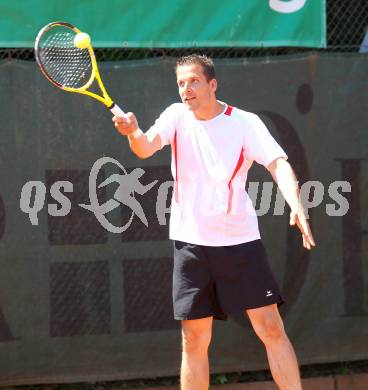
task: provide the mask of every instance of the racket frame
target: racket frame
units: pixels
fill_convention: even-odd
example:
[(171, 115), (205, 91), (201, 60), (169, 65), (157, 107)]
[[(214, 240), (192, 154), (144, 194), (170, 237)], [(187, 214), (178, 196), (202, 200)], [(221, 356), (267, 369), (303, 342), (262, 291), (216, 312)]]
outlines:
[[(113, 101), (108, 94), (104, 86), (99, 72), (95, 55), (91, 44), (89, 44), (87, 48), (91, 59), (92, 73), (87, 83), (79, 88), (73, 88), (64, 86), (51, 78), (44, 66), (39, 56), (39, 43), (44, 33), (56, 26), (63, 26), (71, 29), (77, 34), (82, 32), (70, 23), (59, 21), (52, 22), (43, 27), (38, 34), (35, 41), (35, 57), (42, 73), (52, 84), (61, 89), (70, 92), (74, 92), (87, 95), (103, 103), (108, 109), (114, 113), (119, 111), (123, 112)], [(88, 90), (94, 82), (96, 80), (102, 93), (102, 96)]]

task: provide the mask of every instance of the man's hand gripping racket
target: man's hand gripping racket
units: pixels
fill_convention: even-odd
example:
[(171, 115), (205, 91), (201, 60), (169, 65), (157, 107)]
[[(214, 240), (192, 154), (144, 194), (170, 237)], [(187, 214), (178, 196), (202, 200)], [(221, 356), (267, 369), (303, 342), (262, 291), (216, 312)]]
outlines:
[[(41, 29), (36, 38), (35, 45), (35, 54), (36, 60), (44, 76), (54, 85), (68, 92), (75, 92), (87, 95), (96, 99), (102, 103), (117, 117), (123, 117), (125, 114), (113, 101), (108, 94), (104, 86), (100, 76), (94, 52), (88, 34), (82, 33), (80, 30), (68, 23), (62, 22), (52, 22)], [(90, 89), (95, 80), (97, 81), (101, 94), (94, 93)]]

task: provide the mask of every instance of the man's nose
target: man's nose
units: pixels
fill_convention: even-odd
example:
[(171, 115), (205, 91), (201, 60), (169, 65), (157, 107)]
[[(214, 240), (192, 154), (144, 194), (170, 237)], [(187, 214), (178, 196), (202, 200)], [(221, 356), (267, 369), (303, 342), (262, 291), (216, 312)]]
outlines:
[(191, 87), (189, 82), (188, 82), (184, 84), (184, 88), (183, 88), (186, 93), (187, 91), (192, 89), (191, 88)]

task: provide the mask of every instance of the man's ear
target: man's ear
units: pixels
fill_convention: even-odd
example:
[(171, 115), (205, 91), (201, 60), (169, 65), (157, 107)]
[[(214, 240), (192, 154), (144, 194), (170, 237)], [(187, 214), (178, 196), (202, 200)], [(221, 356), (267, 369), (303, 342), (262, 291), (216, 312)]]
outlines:
[(217, 80), (215, 79), (211, 79), (209, 83), (210, 83), (210, 86), (213, 92), (216, 92), (217, 88)]

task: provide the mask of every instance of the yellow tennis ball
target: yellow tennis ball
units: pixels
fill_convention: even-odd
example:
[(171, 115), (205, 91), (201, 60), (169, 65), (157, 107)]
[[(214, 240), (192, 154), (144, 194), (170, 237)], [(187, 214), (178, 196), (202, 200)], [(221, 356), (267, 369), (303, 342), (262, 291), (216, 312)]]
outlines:
[(74, 38), (74, 44), (77, 48), (81, 49), (85, 49), (89, 47), (91, 43), (91, 41), (90, 36), (86, 33), (78, 33)]

